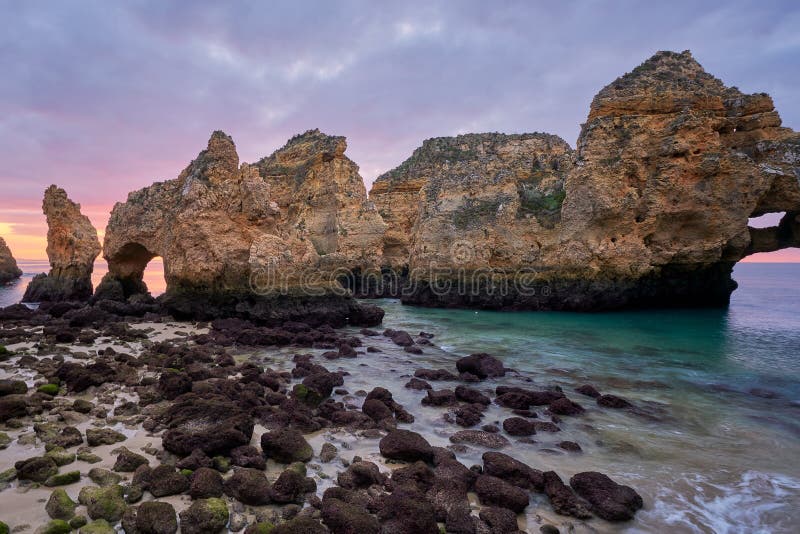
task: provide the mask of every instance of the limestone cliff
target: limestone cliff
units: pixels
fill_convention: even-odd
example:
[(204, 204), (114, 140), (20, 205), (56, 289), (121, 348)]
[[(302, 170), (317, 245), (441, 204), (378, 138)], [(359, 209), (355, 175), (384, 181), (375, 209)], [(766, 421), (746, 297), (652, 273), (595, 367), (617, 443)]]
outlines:
[(101, 250), (96, 230), (89, 219), (81, 213), (80, 206), (69, 199), (66, 192), (53, 184), (44, 192), (43, 209), (48, 224), (47, 253), (51, 268), (49, 274), (41, 274), (36, 276), (27, 287), (23, 300), (29, 302), (73, 300), (87, 300), (92, 294), (91, 276), (94, 262)]
[(4, 239), (0, 236), (0, 284), (5, 284), (21, 276), (22, 272), (18, 267), (16, 262), (11, 252)]
[[(644, 305), (725, 305), (735, 285), (730, 276), (733, 264), (750, 253), (800, 245), (800, 170), (800, 136), (783, 127), (770, 98), (765, 94), (746, 95), (706, 73), (689, 53), (661, 52), (603, 89), (594, 99), (574, 152), (561, 139), (541, 134), (514, 136), (487, 134), (428, 140), (410, 159), (377, 180), (370, 194), (389, 225), (384, 242), (384, 263), (395, 270), (409, 268), (403, 301), (421, 305), (541, 309), (599, 309)], [(748, 228), (748, 218), (771, 212), (787, 212), (779, 227), (760, 230)]]
[(221, 131), (213, 132), (207, 148), (174, 180), (158, 183), (130, 194), (127, 201), (114, 206), (105, 235), (104, 254), (110, 269), (94, 298), (124, 299), (147, 290), (141, 279), (147, 263), (155, 256), (163, 257), (167, 290), (163, 300), (166, 306), (177, 315), (206, 317), (236, 315), (271, 322), (320, 315), (320, 322), (362, 322), (362, 313), (374, 313), (349, 298), (330, 274), (335, 268), (377, 261), (384, 224), (366, 199), (366, 191), (356, 165), (345, 156), (345, 138), (327, 136), (315, 130), (292, 138), (284, 147), (255, 164), (240, 164), (233, 140)]

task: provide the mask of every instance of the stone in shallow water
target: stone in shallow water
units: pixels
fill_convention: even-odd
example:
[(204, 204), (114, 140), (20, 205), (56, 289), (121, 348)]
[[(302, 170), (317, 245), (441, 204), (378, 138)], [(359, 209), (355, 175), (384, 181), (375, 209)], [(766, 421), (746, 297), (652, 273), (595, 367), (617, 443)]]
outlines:
[(633, 518), (637, 510), (643, 508), (643, 501), (640, 495), (631, 487), (618, 484), (606, 475), (596, 472), (583, 472), (577, 474), (570, 479), (570, 485), (576, 493), (588, 501), (591, 505), (592, 511), (602, 518), (611, 521), (625, 521)]
[(479, 430), (462, 430), (450, 436), (449, 440), (453, 443), (465, 443), (495, 449), (499, 449), (508, 446), (510, 443), (508, 439), (499, 434), (487, 432)]

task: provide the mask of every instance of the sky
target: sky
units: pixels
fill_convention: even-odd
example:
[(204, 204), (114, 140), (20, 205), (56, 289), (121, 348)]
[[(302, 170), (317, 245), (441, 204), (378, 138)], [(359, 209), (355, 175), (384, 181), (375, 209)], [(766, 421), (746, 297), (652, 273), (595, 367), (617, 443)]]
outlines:
[[(63, 187), (102, 232), (114, 202), (125, 200), (128, 192), (175, 176), (204, 147), (212, 130), (221, 129), (234, 137), (241, 160), (252, 162), (282, 146), (292, 135), (313, 128), (348, 138), (348, 156), (359, 164), (367, 186), (381, 173), (398, 165), (426, 138), (482, 131), (519, 132), (542, 131), (558, 134), (574, 146), (592, 98), (602, 87), (660, 50), (689, 50), (709, 72), (747, 92), (769, 92), (787, 127), (800, 128), (800, 3), (757, 1), (586, 2), (484, 1), (238, 1), (0, 1), (0, 231), (18, 258), (45, 258), (46, 224), (40, 208), (43, 191), (51, 182)], [(762, 259), (800, 262), (800, 250), (785, 250)]]

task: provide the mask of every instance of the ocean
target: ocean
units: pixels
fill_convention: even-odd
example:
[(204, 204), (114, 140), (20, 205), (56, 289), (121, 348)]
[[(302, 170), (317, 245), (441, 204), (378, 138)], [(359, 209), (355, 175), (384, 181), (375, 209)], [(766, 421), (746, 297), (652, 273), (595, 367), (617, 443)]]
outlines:
[[(459, 428), (443, 421), (441, 409), (420, 406), (421, 393), (401, 387), (417, 367), (451, 368), (458, 357), (479, 351), (494, 354), (517, 372), (501, 383), (528, 387), (557, 385), (588, 410), (581, 418), (566, 418), (559, 434), (538, 433), (534, 444), (517, 442), (506, 451), (538, 469), (556, 471), (565, 479), (580, 471), (597, 470), (637, 489), (646, 503), (634, 521), (617, 526), (594, 519), (591, 524), (599, 532), (642, 532), (753, 533), (797, 532), (800, 516), (800, 264), (741, 264), (737, 265), (733, 277), (740, 283), (727, 310), (661, 310), (607, 313), (502, 312), (411, 308), (392, 300), (372, 301), (386, 309), (384, 327), (433, 333), (438, 348), (425, 348), (424, 355), (412, 355), (381, 341), (382, 352), (334, 363), (351, 374), (345, 385), (352, 391), (384, 385), (418, 418), (412, 427), (437, 445), (448, 445), (447, 437)], [(572, 392), (584, 382), (633, 401), (637, 412), (598, 409), (592, 400)], [(25, 280), (0, 289), (0, 306), (19, 301), (27, 279), (47, 265), (24, 262)], [(252, 357), (277, 368), (287, 365), (284, 351), (264, 349)], [(528, 522), (532, 532), (547, 504), (544, 496), (529, 508)], [(583, 449), (582, 454), (566, 453), (555, 446), (561, 440), (577, 441)], [(500, 422), (507, 413), (493, 405), (482, 423)], [(148, 273), (148, 283), (155, 293), (163, 291), (163, 275)], [(467, 465), (480, 463), (480, 451), (458, 456)], [(479, 387), (493, 387), (501, 382), (489, 381)], [(436, 382), (437, 389), (456, 385)]]

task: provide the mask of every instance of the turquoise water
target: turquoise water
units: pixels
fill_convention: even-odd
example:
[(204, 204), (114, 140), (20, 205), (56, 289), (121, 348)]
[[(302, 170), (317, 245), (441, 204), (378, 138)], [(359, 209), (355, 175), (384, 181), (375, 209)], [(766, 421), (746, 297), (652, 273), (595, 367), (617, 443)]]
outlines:
[[(642, 532), (753, 533), (798, 532), (800, 514), (800, 264), (738, 264), (733, 275), (740, 285), (727, 310), (672, 310), (587, 314), (565, 313), (512, 313), (411, 308), (388, 299), (376, 302), (387, 310), (383, 326), (435, 333), (436, 348), (425, 348), (425, 354), (412, 357), (381, 337), (367, 341), (384, 352), (334, 363), (352, 374), (345, 385), (352, 391), (384, 385), (418, 417), (412, 428), (425, 434), (433, 444), (448, 445), (448, 437), (459, 428), (443, 420), (443, 410), (420, 406), (421, 393), (401, 387), (419, 366), (452, 368), (460, 355), (483, 351), (497, 355), (518, 372), (501, 383), (528, 387), (558, 385), (568, 392), (587, 381), (605, 392), (627, 397), (639, 408), (637, 413), (599, 409), (588, 399), (572, 394), (588, 411), (582, 418), (565, 418), (560, 434), (536, 434), (536, 443), (515, 442), (507, 452), (540, 469), (555, 469), (564, 479), (579, 471), (598, 470), (638, 489), (646, 504), (634, 522), (615, 526), (594, 518), (586, 524), (552, 515), (545, 498), (537, 498), (526, 514), (526, 528), (533, 533), (544, 518), (574, 532)], [(283, 351), (265, 350), (254, 357), (276, 367), (291, 366)], [(0, 289), (0, 305), (17, 301), (25, 288), (23, 283)], [(555, 447), (560, 440), (575, 440), (584, 448), (584, 454), (565, 454)], [(483, 423), (501, 421), (509, 413), (492, 405)], [(458, 455), (464, 464), (480, 463), (480, 450), (469, 450)], [(24, 264), (26, 276), (47, 268)], [(363, 440), (364, 450), (374, 453), (378, 444)], [(158, 291), (159, 274), (149, 274), (152, 286)], [(490, 389), (498, 384), (489, 380), (479, 387)], [(438, 383), (435, 387), (452, 387), (456, 384)]]

